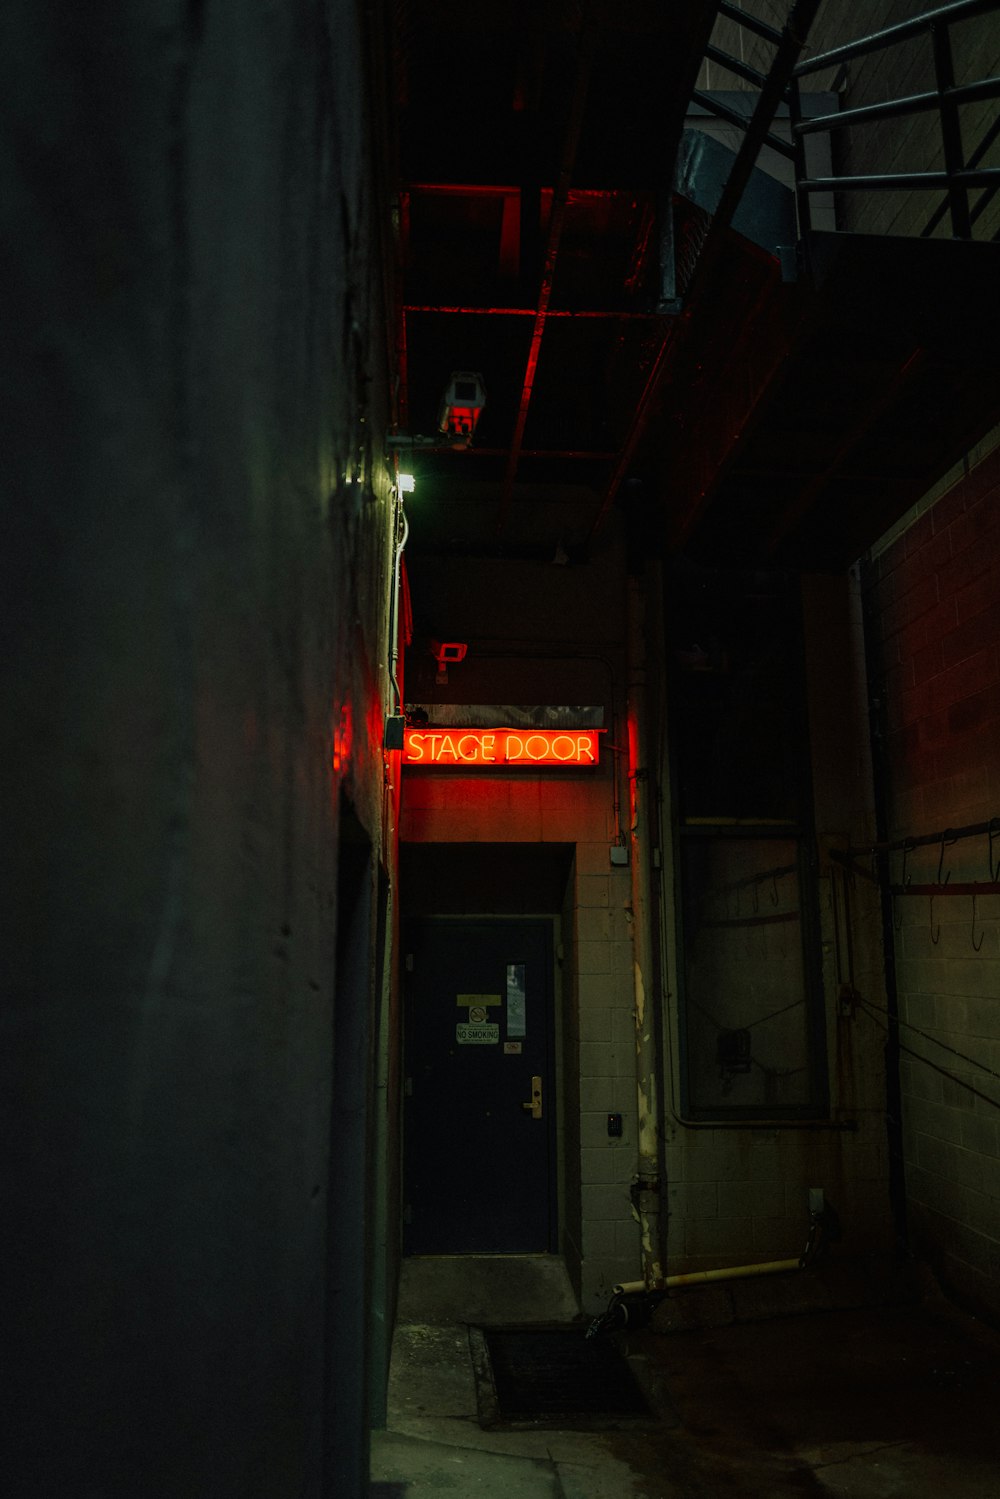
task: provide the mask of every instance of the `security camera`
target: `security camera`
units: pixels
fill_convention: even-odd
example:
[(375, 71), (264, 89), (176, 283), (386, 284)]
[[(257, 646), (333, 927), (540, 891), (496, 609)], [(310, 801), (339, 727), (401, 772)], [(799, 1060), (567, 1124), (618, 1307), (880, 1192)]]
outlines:
[(480, 416), (486, 402), (485, 382), (479, 373), (466, 371), (453, 371), (443, 397), (438, 416), (438, 431), (453, 439), (453, 446), (460, 448), (469, 446)]

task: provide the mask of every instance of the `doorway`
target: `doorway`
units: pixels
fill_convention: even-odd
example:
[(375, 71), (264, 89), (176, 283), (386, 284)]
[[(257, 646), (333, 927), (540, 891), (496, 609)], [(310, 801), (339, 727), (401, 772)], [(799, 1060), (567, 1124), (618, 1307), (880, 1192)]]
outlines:
[(404, 1128), (404, 1254), (548, 1253), (556, 1248), (556, 1113), (552, 919), (548, 917), (424, 917), (408, 920), (403, 931), (405, 1041)]

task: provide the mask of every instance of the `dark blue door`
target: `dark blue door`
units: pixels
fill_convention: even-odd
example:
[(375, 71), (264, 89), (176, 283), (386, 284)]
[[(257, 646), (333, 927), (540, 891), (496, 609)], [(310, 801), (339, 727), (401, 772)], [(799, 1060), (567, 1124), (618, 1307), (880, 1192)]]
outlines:
[(404, 1117), (404, 1251), (409, 1254), (545, 1252), (555, 1248), (554, 1140), (555, 1098), (553, 1070), (552, 927), (547, 919), (424, 918), (404, 929), (405, 1056)]

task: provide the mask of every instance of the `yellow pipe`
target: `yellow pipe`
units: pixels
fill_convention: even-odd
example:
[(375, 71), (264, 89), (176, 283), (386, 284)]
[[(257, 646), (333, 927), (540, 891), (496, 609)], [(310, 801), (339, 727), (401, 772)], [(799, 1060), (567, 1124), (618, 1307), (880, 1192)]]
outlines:
[(639, 1223), (641, 1264), (646, 1282), (656, 1284), (663, 1280), (662, 1246), (660, 1151), (660, 1107), (655, 1007), (660, 1003), (654, 980), (651, 916), (652, 904), (649, 843), (649, 806), (647, 802), (648, 748), (646, 693), (645, 594), (641, 580), (629, 576), (627, 599), (627, 704), (631, 904), (631, 922), (635, 1024), (637, 1164), (633, 1200)]
[(796, 1258), (727, 1268), (671, 1275), (651, 1286), (642, 1281), (631, 1281), (614, 1286), (612, 1294), (617, 1295), (667, 1290), (675, 1287), (776, 1273), (803, 1268), (804, 1260)]

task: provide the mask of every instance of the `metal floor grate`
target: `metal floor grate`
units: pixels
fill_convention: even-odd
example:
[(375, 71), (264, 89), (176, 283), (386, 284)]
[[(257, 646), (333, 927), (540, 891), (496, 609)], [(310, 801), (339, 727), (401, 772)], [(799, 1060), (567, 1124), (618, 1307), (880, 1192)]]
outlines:
[(480, 1398), (480, 1418), (482, 1422), (597, 1418), (648, 1417), (650, 1413), (628, 1363), (608, 1337), (585, 1339), (585, 1325), (566, 1327), (500, 1328), (472, 1329), (472, 1346)]

